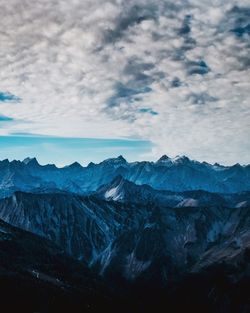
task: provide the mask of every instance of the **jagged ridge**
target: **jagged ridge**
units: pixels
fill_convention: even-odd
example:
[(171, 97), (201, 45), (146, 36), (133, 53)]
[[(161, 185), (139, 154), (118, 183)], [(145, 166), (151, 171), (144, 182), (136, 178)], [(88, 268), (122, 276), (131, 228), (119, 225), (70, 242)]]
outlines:
[(128, 163), (121, 155), (118, 158), (108, 159), (98, 164), (90, 163), (87, 167), (83, 167), (77, 162), (63, 168), (58, 168), (54, 165), (49, 164), (41, 167), (35, 158), (32, 159), (28, 158), (23, 161), (14, 161), (10, 162), (6, 160), (0, 162), (0, 197), (4, 197), (9, 195), (18, 190), (27, 191), (33, 191), (38, 189), (45, 190), (55, 189), (82, 194), (95, 191), (103, 185), (108, 183), (119, 175), (130, 181), (140, 185), (146, 184), (158, 190), (179, 191), (202, 190), (219, 193), (235, 193), (250, 190), (250, 166), (242, 166), (238, 164), (230, 167), (221, 166), (217, 164), (213, 165), (203, 162), (192, 161), (186, 157), (179, 157), (172, 159), (164, 156), (156, 162), (138, 162)]

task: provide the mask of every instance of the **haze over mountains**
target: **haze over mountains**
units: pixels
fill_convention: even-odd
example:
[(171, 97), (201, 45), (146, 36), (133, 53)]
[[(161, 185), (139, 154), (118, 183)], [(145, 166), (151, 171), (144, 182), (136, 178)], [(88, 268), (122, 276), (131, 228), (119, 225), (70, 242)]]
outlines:
[[(197, 162), (184, 157), (172, 159), (164, 156), (156, 162), (137, 162), (129, 163), (121, 156), (97, 164), (91, 163), (85, 168), (76, 162), (63, 168), (58, 168), (54, 165), (40, 166), (36, 159), (27, 158), (23, 161), (11, 161), (5, 160), (0, 162), (0, 217), (3, 221), (0, 230), (2, 249), (0, 268), (0, 275), (9, 285), (15, 275), (22, 286), (26, 280), (26, 291), (41, 290), (36, 286), (39, 281), (48, 293), (53, 289), (59, 290), (55, 301), (59, 303), (64, 294), (70, 303), (74, 303), (74, 296), (80, 313), (84, 306), (87, 312), (102, 311), (92, 304), (93, 298), (116, 312), (118, 308), (131, 313), (134, 309), (151, 312), (157, 307), (157, 312), (164, 312), (167, 308), (172, 312), (182, 312), (181, 303), (194, 312), (247, 312), (250, 303), (246, 291), (250, 285), (249, 257), (250, 253), (250, 166), (235, 165), (230, 167)], [(39, 255), (32, 242), (41, 241), (48, 264), (44, 267), (38, 261)], [(80, 262), (79, 275), (83, 280), (81, 284), (68, 274), (67, 283), (62, 275), (60, 257), (67, 273), (74, 271), (77, 276), (78, 270), (76, 262)], [(42, 296), (47, 304), (46, 311), (41, 308), (41, 300), (37, 299), (31, 309), (43, 312), (56, 312), (48, 302), (48, 294)], [(10, 257), (20, 259), (21, 255), (21, 264), (18, 268), (6, 267)], [(81, 271), (86, 271), (86, 277), (90, 277), (86, 285), (95, 290), (91, 294), (84, 291), (84, 278)], [(110, 306), (109, 297), (116, 299), (114, 307)], [(112, 289), (105, 294), (102, 284)], [(23, 231), (30, 232), (23, 243)], [(19, 297), (22, 288), (16, 290), (15, 297)], [(13, 233), (21, 233), (19, 242)], [(30, 253), (26, 256), (22, 251), (30, 248)], [(59, 292), (61, 287), (66, 288), (63, 293)], [(37, 277), (32, 274), (31, 269), (35, 271)], [(54, 247), (55, 257), (51, 256)], [(20, 228), (15, 230), (10, 225)], [(126, 307), (125, 303), (129, 303), (130, 307)]]

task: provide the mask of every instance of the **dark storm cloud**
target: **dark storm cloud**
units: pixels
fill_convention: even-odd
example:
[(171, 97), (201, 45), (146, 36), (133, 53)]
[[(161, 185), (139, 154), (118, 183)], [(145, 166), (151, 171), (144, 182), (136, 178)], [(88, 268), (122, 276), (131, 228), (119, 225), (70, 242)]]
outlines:
[(144, 63), (142, 62), (138, 59), (134, 58), (134, 59), (129, 60), (125, 67), (123, 72), (124, 72), (125, 75), (132, 75), (134, 76), (138, 74), (139, 73), (143, 73), (144, 71), (148, 71), (154, 68), (154, 63)]
[(137, 86), (135, 87), (133, 83), (135, 81), (132, 81), (127, 84), (117, 83), (116, 83), (114, 87), (114, 96), (111, 97), (107, 102), (108, 109), (118, 106), (122, 103), (127, 102), (125, 103), (130, 104), (132, 103), (138, 99), (137, 95), (142, 95), (151, 91), (151, 88), (142, 84), (139, 86), (137, 80)]
[(199, 61), (195, 61), (187, 62), (186, 67), (187, 65), (187, 71), (189, 75), (194, 75), (196, 74), (203, 75), (207, 74), (210, 70), (205, 61), (201, 60)]
[[(152, 91), (150, 86), (155, 80), (154, 76), (146, 73), (154, 68), (156, 66), (152, 63), (144, 63), (139, 60), (135, 58), (130, 60), (129, 59), (122, 72), (123, 73), (123, 77), (127, 78), (126, 83), (117, 82), (114, 86), (114, 94), (107, 102), (107, 110), (109, 113), (111, 108), (119, 106), (124, 103), (128, 104), (132, 104), (137, 101), (141, 101), (143, 95)], [(157, 73), (156, 76), (159, 77), (160, 73)], [(134, 111), (133, 107), (129, 108)]]
[(177, 88), (181, 86), (182, 84), (179, 78), (177, 77), (176, 77), (171, 81), (171, 85), (169, 85), (173, 88)]
[(205, 92), (201, 93), (191, 93), (191, 94), (187, 96), (187, 100), (192, 102), (193, 104), (200, 105), (204, 105), (209, 102), (214, 102), (220, 100), (217, 98), (212, 96)]
[(184, 34), (185, 36), (188, 35), (191, 31), (191, 26), (190, 28), (191, 22), (191, 15), (186, 15), (183, 21), (182, 26), (179, 31), (179, 35), (183, 36)]
[(250, 7), (242, 7), (234, 6), (230, 11), (227, 16), (227, 23), (231, 24), (233, 28), (229, 30), (234, 33), (236, 36), (241, 37), (245, 34), (250, 34)]
[(126, 32), (129, 28), (141, 23), (142, 21), (149, 20), (154, 20), (158, 18), (157, 10), (158, 8), (156, 4), (151, 4), (142, 6), (138, 5), (134, 5), (130, 6), (125, 3), (122, 8), (122, 12), (117, 18), (114, 27), (111, 29), (107, 29), (104, 33), (104, 43), (113, 43), (122, 38)]

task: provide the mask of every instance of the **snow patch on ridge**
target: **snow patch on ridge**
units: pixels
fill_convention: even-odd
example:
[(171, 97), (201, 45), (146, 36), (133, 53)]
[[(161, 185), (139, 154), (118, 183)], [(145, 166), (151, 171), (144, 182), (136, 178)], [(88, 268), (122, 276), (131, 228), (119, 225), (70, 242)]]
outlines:
[(108, 199), (112, 199), (116, 201), (120, 199), (121, 198), (119, 194), (117, 194), (118, 189), (118, 185), (117, 187), (115, 187), (109, 190), (105, 193), (105, 198)]
[(186, 198), (188, 199), (182, 199), (184, 200), (180, 202), (176, 207), (198, 207), (199, 205), (199, 201), (196, 199), (190, 198)]

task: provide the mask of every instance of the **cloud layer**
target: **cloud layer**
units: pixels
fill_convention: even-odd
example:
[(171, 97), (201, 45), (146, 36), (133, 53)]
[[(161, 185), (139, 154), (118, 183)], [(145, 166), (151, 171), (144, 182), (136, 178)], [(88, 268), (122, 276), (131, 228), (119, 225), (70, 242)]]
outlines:
[(18, 132), (33, 133), (55, 136), (113, 138), (139, 138), (152, 141), (155, 146), (148, 158), (154, 158), (164, 153), (172, 155), (186, 154), (194, 158), (225, 163), (232, 163), (236, 162), (249, 163), (250, 83), (250, 0), (179, 1), (152, 0), (119, 0), (113, 1), (89, 0), (36, 0), (2, 0), (0, 6), (0, 40), (1, 44), (0, 57), (0, 115), (11, 119), (0, 124), (0, 134), (5, 135)]

